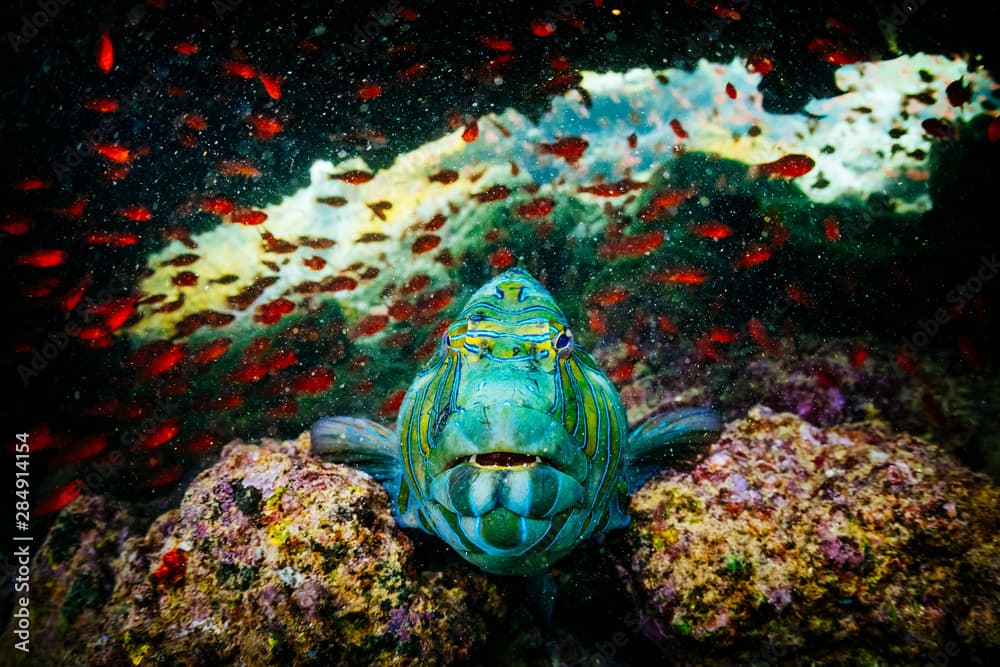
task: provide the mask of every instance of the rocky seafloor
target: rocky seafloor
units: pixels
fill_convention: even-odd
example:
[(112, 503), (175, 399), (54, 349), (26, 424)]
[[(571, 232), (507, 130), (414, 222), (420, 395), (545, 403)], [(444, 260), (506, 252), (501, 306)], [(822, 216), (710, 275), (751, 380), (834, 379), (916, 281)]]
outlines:
[(383, 490), (365, 474), (310, 456), (307, 435), (293, 441), (233, 442), (191, 483), (178, 507), (160, 515), (144, 532), (125, 506), (101, 497), (81, 496), (63, 511), (36, 558), (32, 572), (32, 663), (37, 664), (155, 665), (278, 664), (521, 664), (616, 665), (654, 659), (666, 664), (919, 664), (941, 658), (989, 664), (1000, 652), (1000, 492), (986, 477), (958, 465), (928, 442), (866, 422), (821, 429), (793, 415), (758, 406), (728, 425), (722, 437), (690, 468), (662, 473), (633, 496), (631, 527), (583, 547), (556, 568), (557, 599), (552, 620), (540, 619), (509, 579), (485, 576), (432, 541), (396, 528)]

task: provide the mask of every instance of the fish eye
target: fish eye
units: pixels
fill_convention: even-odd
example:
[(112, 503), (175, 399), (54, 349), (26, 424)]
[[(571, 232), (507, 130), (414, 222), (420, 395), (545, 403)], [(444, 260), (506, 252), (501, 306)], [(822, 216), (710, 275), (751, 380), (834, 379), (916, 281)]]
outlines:
[(555, 350), (560, 357), (565, 358), (569, 356), (572, 352), (574, 344), (574, 341), (572, 333), (568, 328), (557, 336), (555, 340)]

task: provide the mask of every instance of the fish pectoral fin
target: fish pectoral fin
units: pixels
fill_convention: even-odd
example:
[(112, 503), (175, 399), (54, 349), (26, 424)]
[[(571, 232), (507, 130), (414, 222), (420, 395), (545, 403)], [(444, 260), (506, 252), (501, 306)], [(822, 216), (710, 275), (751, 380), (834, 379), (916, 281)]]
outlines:
[(716, 411), (705, 408), (686, 408), (655, 416), (645, 421), (630, 433), (626, 455), (626, 475), (629, 493), (635, 492), (659, 470), (670, 464), (692, 458), (702, 449), (716, 440), (721, 432), (721, 419)]
[(338, 416), (323, 418), (314, 423), (311, 429), (311, 452), (327, 461), (354, 467), (368, 474), (384, 486), (394, 497), (398, 493), (402, 470), (401, 450), (394, 432), (388, 428), (368, 419)]

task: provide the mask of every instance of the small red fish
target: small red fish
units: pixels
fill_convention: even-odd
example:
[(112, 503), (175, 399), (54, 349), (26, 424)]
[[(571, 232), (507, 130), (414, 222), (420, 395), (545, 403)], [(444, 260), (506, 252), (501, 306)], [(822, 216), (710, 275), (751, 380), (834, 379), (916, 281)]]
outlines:
[(267, 212), (245, 208), (235, 208), (232, 212), (230, 220), (233, 222), (249, 226), (259, 225), (266, 221), (268, 217)]
[(340, 291), (353, 291), (358, 285), (358, 281), (350, 276), (342, 275), (329, 277), (321, 283), (324, 291), (334, 293)]
[(326, 265), (326, 260), (317, 256), (313, 256), (308, 258), (303, 258), (302, 263), (308, 268), (312, 270), (319, 270), (323, 269)]
[(840, 240), (841, 236), (839, 224), (837, 220), (834, 216), (829, 216), (823, 220), (823, 225), (824, 233), (828, 241), (832, 242), (836, 242)]
[(683, 127), (680, 121), (677, 118), (670, 120), (669, 124), (672, 130), (678, 139), (684, 140), (689, 138), (689, 134), (687, 132)]
[(425, 75), (428, 71), (429, 67), (426, 63), (418, 62), (399, 72), (393, 80), (395, 84), (402, 85), (410, 83)]
[(58, 457), (56, 463), (58, 466), (62, 466), (74, 464), (90, 459), (107, 449), (109, 443), (106, 434), (101, 433), (87, 436), (76, 442)]
[(122, 164), (130, 162), (134, 157), (130, 150), (122, 146), (115, 144), (97, 144), (93, 146), (97, 153), (114, 163)]
[(53, 214), (54, 213), (63, 217), (73, 218), (77, 218), (83, 215), (87, 204), (87, 198), (80, 196), (73, 203), (66, 207), (57, 209), (53, 209)]
[(25, 234), (32, 229), (34, 225), (32, 220), (28, 216), (19, 214), (8, 214), (5, 220), (0, 223), (0, 231), (10, 235), (18, 236)]
[(588, 312), (588, 326), (592, 332), (598, 335), (602, 335), (606, 330), (606, 322), (600, 311), (596, 309), (590, 309)]
[(578, 192), (585, 193), (601, 197), (617, 197), (622, 196), (632, 191), (646, 187), (647, 183), (634, 181), (628, 178), (613, 182), (603, 182), (588, 186), (582, 186), (578, 188)]
[(772, 252), (768, 246), (755, 245), (746, 249), (737, 259), (733, 266), (738, 269), (743, 269), (752, 267), (762, 263), (770, 259)]
[(246, 122), (251, 126), (253, 136), (258, 139), (265, 140), (271, 139), (275, 136), (283, 131), (284, 126), (278, 119), (260, 114), (251, 114), (245, 118)]
[(271, 76), (259, 72), (258, 77), (268, 96), (272, 99), (277, 100), (281, 99), (282, 93), (281, 87), (282, 83), (281, 77)]
[(385, 221), (386, 217), (385, 212), (392, 209), (392, 203), (387, 201), (382, 200), (376, 202), (365, 204), (380, 220)]
[(431, 182), (436, 182), (445, 185), (456, 182), (459, 176), (458, 172), (453, 170), (442, 170), (428, 177)]
[(914, 376), (920, 373), (920, 368), (918, 364), (909, 353), (903, 347), (896, 349), (895, 359), (898, 366), (906, 375)]
[(483, 191), (470, 195), (471, 198), (475, 199), (478, 203), (483, 204), (505, 199), (511, 194), (511, 190), (506, 185), (498, 184), (490, 187)]
[(178, 480), (182, 474), (182, 470), (180, 466), (172, 466), (165, 468), (155, 469), (144, 475), (145, 484), (152, 488), (158, 488), (172, 484)]
[(439, 245), (441, 241), (441, 237), (433, 234), (424, 234), (417, 238), (412, 245), (412, 250), (413, 254), (422, 254), (431, 251)]
[(265, 363), (246, 363), (233, 371), (231, 377), (234, 381), (242, 383), (252, 383), (257, 382), (267, 375), (270, 369)]
[(749, 175), (752, 179), (763, 175), (775, 177), (797, 178), (810, 172), (815, 165), (815, 160), (803, 154), (788, 154), (772, 162), (754, 165), (750, 166)]
[(101, 317), (109, 330), (113, 331), (119, 328), (135, 313), (136, 307), (136, 299), (128, 297), (122, 297), (99, 303), (89, 306), (88, 312)]
[(391, 418), (397, 414), (405, 396), (405, 390), (401, 389), (389, 395), (377, 411), (377, 415), (382, 418)]
[(859, 51), (843, 45), (833, 40), (818, 37), (813, 39), (808, 45), (807, 50), (821, 61), (831, 64), (840, 66), (855, 63), (863, 59), (864, 55)]
[(1000, 118), (994, 118), (989, 124), (987, 128), (987, 135), (988, 141), (993, 142), (1000, 141)]
[(248, 80), (254, 78), (256, 74), (254, 68), (250, 65), (246, 63), (234, 61), (225, 61), (223, 64), (223, 69), (226, 74), (239, 78)]
[(725, 224), (717, 220), (712, 220), (704, 223), (690, 225), (688, 229), (691, 233), (701, 237), (718, 240), (727, 238), (732, 235), (732, 228)]
[(96, 60), (99, 70), (105, 74), (108, 74), (114, 66), (114, 56), (113, 47), (108, 30), (103, 30), (99, 37), (96, 49)]
[(559, 138), (555, 143), (543, 143), (539, 144), (539, 151), (543, 154), (548, 154), (563, 158), (567, 163), (572, 165), (577, 163), (581, 158), (590, 144), (584, 138), (572, 136)]
[(367, 315), (358, 322), (348, 335), (352, 339), (369, 336), (379, 332), (386, 328), (389, 323), (389, 317), (386, 315)]
[(532, 20), (530, 26), (531, 32), (537, 37), (542, 38), (551, 36), (555, 32), (556, 28), (555, 24), (551, 21), (537, 18)]
[(615, 258), (623, 256), (632, 257), (641, 256), (653, 251), (662, 244), (665, 234), (664, 230), (657, 230), (606, 241), (596, 249), (599, 256), (610, 258)]
[(388, 314), (393, 319), (399, 321), (404, 321), (408, 320), (415, 314), (416, 310), (415, 306), (404, 300), (399, 300), (392, 303), (388, 308)]
[(217, 438), (210, 434), (201, 434), (192, 438), (180, 447), (181, 451), (186, 453), (195, 455), (204, 453), (215, 447), (219, 442)]
[(653, 273), (647, 276), (647, 280), (651, 282), (679, 284), (684, 285), (699, 285), (705, 282), (708, 278), (708, 274), (702, 269), (691, 267), (677, 267)]
[(755, 341), (760, 349), (766, 354), (772, 356), (776, 355), (780, 350), (780, 346), (768, 335), (766, 327), (761, 320), (757, 318), (753, 318), (748, 321), (748, 327), (751, 338)]
[(229, 177), (258, 178), (262, 175), (259, 169), (253, 163), (245, 161), (222, 160), (217, 165), (217, 170), (221, 175)]
[(198, 205), (201, 211), (218, 215), (226, 215), (234, 212), (234, 204), (228, 199), (221, 197), (208, 197), (201, 200)]
[(171, 343), (162, 349), (158, 349), (147, 359), (143, 359), (143, 364), (135, 361), (140, 355), (144, 348), (137, 350), (130, 359), (131, 365), (140, 367), (137, 377), (141, 379), (148, 379), (162, 374), (173, 368), (185, 358), (188, 348), (184, 345)]
[(65, 251), (58, 249), (54, 249), (42, 248), (17, 257), (16, 261), (18, 265), (45, 268), (57, 266), (65, 262), (67, 255)]
[(11, 188), (18, 191), (24, 192), (37, 191), (51, 188), (53, 184), (52, 181), (34, 177), (30, 177), (11, 183)]
[(377, 83), (367, 83), (362, 85), (357, 89), (356, 94), (359, 99), (363, 101), (369, 101), (382, 95), (383, 91), (383, 87)]
[(202, 365), (217, 360), (228, 352), (233, 342), (231, 338), (220, 338), (208, 342), (200, 348), (192, 357), (193, 364)]
[(85, 484), (80, 480), (74, 480), (59, 488), (46, 498), (33, 509), (33, 516), (40, 516), (61, 510), (75, 499), (81, 495)]
[(483, 35), (479, 37), (479, 41), (488, 48), (500, 52), (509, 52), (514, 50), (514, 46), (512, 41), (506, 38), (488, 35)]
[(727, 82), (725, 87), (725, 91), (727, 95), (730, 99), (736, 99), (738, 95), (737, 90), (731, 82)]
[(254, 317), (255, 321), (268, 325), (277, 323), (285, 315), (292, 312), (295, 307), (294, 302), (284, 298), (279, 298), (275, 300), (261, 305), (257, 307)]
[(293, 379), (290, 384), (290, 389), (295, 393), (305, 393), (314, 394), (321, 393), (330, 388), (335, 380), (333, 372), (324, 368), (317, 368), (310, 371), (307, 375)]
[(586, 302), (588, 306), (598, 306), (605, 308), (622, 302), (629, 297), (629, 291), (620, 287), (611, 287), (595, 293), (587, 297)]
[(331, 179), (339, 180), (352, 185), (358, 185), (369, 182), (374, 177), (373, 173), (361, 170), (349, 170), (344, 172), (332, 174), (328, 176)]
[(478, 124), (476, 119), (472, 119), (466, 123), (461, 136), (463, 141), (467, 143), (474, 142), (478, 137), (479, 131)]
[(550, 197), (539, 197), (518, 205), (514, 209), (514, 214), (520, 218), (532, 220), (546, 217), (554, 210), (555, 204), (555, 200)]
[(439, 230), (447, 221), (447, 217), (440, 213), (433, 216), (430, 220), (423, 224), (420, 228), (425, 231), (431, 232)]
[(423, 274), (418, 274), (411, 277), (399, 288), (401, 293), (408, 295), (417, 293), (427, 287), (431, 281), (430, 276)]
[(752, 52), (747, 59), (747, 70), (751, 72), (765, 76), (773, 70), (774, 64), (771, 56), (761, 52)]
[(180, 55), (189, 56), (196, 54), (199, 49), (198, 45), (190, 42), (180, 42), (173, 45), (173, 50)]
[(296, 354), (293, 350), (280, 350), (269, 356), (266, 362), (271, 371), (286, 369), (298, 363), (298, 358)]
[(869, 354), (867, 349), (863, 345), (857, 344), (852, 346), (848, 353), (848, 359), (851, 366), (858, 367), (862, 365), (868, 358)]
[(86, 102), (82, 105), (86, 109), (100, 113), (112, 113), (118, 111), (119, 107), (119, 103), (115, 100), (110, 98), (98, 98)]
[(205, 131), (208, 127), (208, 123), (206, 119), (203, 115), (195, 113), (191, 113), (187, 114), (183, 114), (180, 118), (181, 122), (190, 129), (198, 132)]
[(739, 11), (734, 8), (731, 4), (720, 2), (714, 2), (709, 5), (710, 9), (715, 16), (721, 19), (732, 21), (739, 21), (742, 17)]
[(120, 215), (128, 220), (135, 222), (145, 222), (152, 219), (152, 212), (146, 207), (139, 205), (133, 205), (122, 209), (119, 211)]
[(505, 247), (501, 247), (489, 255), (488, 261), (491, 267), (498, 270), (502, 270), (510, 267), (516, 265), (516, 257), (511, 249)]
[(815, 299), (799, 284), (795, 282), (791, 282), (786, 286), (785, 293), (794, 303), (807, 308), (815, 308), (816, 304)]
[(739, 334), (737, 332), (719, 327), (713, 327), (709, 332), (708, 336), (712, 342), (722, 344), (728, 344), (734, 342), (739, 338)]
[(168, 419), (155, 427), (139, 441), (139, 446), (144, 449), (154, 449), (168, 442), (176, 436), (180, 431), (180, 425), (176, 419)]

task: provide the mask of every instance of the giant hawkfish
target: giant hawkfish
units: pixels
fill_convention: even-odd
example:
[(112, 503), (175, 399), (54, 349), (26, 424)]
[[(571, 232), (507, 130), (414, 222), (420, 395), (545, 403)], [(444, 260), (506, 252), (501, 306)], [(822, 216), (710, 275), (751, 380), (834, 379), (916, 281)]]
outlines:
[(589, 537), (628, 525), (628, 496), (667, 463), (690, 456), (698, 447), (715, 440), (720, 430), (719, 416), (710, 408), (687, 408), (651, 417), (629, 433), (625, 411), (615, 387), (586, 351), (576, 344), (566, 317), (546, 288), (525, 271), (515, 268), (498, 275), (476, 291), (443, 335), (438, 350), (418, 374), (403, 399), (394, 430), (364, 418), (341, 416), (319, 419), (311, 429), (311, 449), (328, 460), (357, 467), (376, 478), (388, 492), (397, 524), (436, 534), (464, 558), (486, 572), (507, 575), (539, 575)]

